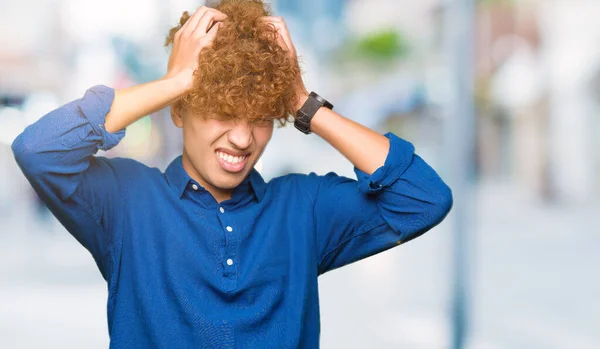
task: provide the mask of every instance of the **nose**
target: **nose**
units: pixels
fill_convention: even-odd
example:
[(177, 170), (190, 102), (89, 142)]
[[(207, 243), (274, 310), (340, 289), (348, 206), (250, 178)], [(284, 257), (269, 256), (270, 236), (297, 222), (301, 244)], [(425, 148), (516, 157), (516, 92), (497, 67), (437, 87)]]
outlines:
[(253, 124), (244, 119), (234, 121), (234, 126), (229, 130), (228, 134), (228, 138), (229, 142), (239, 149), (244, 150), (250, 146), (252, 142), (252, 138)]

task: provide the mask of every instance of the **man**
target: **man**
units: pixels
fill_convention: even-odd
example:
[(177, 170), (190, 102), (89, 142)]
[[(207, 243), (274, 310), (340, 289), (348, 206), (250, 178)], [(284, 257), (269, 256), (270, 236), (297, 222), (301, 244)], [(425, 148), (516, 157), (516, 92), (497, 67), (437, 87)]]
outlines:
[[(108, 319), (111, 348), (318, 348), (320, 328), (317, 276), (324, 273), (391, 248), (419, 236), (443, 220), (452, 205), (452, 193), (435, 172), (415, 153), (412, 145), (391, 133), (381, 135), (336, 113), (325, 99), (307, 92), (300, 75), (295, 49), (282, 18), (270, 16), (261, 0), (224, 0), (215, 8), (201, 7), (191, 16), (184, 14), (180, 25), (172, 29), (166, 44), (173, 43), (166, 76), (156, 81), (116, 91), (104, 86), (93, 87), (81, 98), (54, 110), (26, 129), (12, 144), (16, 160), (35, 190), (70, 233), (90, 251), (108, 285)], [(265, 182), (254, 167), (271, 138), (274, 120), (284, 123), (288, 115), (295, 115), (294, 126), (303, 132), (317, 134), (342, 153), (354, 165), (358, 181), (329, 173), (325, 175), (290, 174)], [(118, 143), (131, 123), (169, 105), (174, 124), (182, 129), (184, 141), (182, 153), (163, 172), (130, 159), (94, 156), (98, 149), (108, 150)]]

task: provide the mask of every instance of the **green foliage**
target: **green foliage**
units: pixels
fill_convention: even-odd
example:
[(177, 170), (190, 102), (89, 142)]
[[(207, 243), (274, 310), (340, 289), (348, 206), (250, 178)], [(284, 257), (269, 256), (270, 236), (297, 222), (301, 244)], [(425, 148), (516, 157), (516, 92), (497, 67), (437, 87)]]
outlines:
[(353, 46), (355, 53), (367, 59), (384, 60), (396, 59), (405, 56), (408, 51), (408, 42), (396, 29), (385, 29), (384, 30), (376, 31), (358, 39)]

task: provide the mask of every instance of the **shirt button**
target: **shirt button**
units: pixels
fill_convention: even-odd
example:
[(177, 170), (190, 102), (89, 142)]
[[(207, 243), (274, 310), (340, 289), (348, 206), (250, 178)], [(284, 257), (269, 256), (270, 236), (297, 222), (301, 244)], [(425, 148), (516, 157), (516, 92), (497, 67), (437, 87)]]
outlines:
[(225, 208), (221, 207), (219, 209), (221, 213), (224, 213), (224, 209)]
[(198, 190), (198, 186), (195, 184), (192, 185), (193, 190), (197, 191)]
[(227, 265), (231, 266), (232, 264), (233, 266), (233, 260), (231, 259), (227, 259)]
[(227, 226), (226, 229), (228, 232), (232, 232), (232, 230), (233, 230), (231, 226)]

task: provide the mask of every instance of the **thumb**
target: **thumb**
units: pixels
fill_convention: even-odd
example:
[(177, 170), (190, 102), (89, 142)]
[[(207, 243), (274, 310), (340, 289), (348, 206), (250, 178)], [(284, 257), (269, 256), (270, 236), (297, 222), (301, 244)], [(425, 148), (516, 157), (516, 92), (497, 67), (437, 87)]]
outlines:
[(206, 36), (208, 37), (209, 41), (213, 41), (216, 36), (218, 29), (222, 26), (222, 22), (218, 22), (217, 24), (213, 25), (211, 29), (207, 32)]

